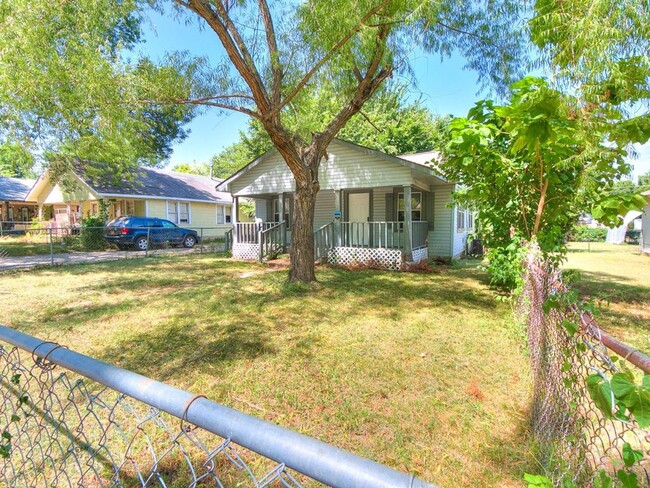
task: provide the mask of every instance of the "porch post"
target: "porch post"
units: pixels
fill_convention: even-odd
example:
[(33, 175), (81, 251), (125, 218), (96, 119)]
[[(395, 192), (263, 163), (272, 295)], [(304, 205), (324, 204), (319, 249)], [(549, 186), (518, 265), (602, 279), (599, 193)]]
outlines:
[(40, 204), (38, 206), (38, 220), (41, 221), (43, 220), (43, 206), (44, 205)]
[(238, 243), (238, 237), (237, 233), (238, 227), (239, 202), (239, 197), (235, 196), (234, 199), (234, 204), (231, 210), (231, 219), (233, 227), (233, 234), (232, 232), (233, 239), (233, 243)]
[(333, 243), (332, 243), (334, 247), (341, 247), (341, 227), (342, 215), (341, 194), (341, 190), (334, 190), (335, 202), (335, 211), (339, 212), (340, 217), (333, 220)]
[(412, 217), (412, 210), (411, 206), (412, 202), (412, 194), (410, 185), (404, 185), (403, 189), (404, 199), (404, 235), (403, 252), (405, 261), (410, 262), (413, 260), (412, 249), (413, 238)]
[[(279, 193), (277, 197), (278, 199), (278, 213), (279, 223), (284, 222), (285, 213), (284, 208), (284, 193)], [(286, 238), (286, 234), (285, 236), (281, 236), (281, 244), (283, 248), (281, 252), (285, 253), (284, 244)], [(285, 223), (285, 230), (283, 231), (280, 225), (280, 232), (286, 232), (286, 221)]]

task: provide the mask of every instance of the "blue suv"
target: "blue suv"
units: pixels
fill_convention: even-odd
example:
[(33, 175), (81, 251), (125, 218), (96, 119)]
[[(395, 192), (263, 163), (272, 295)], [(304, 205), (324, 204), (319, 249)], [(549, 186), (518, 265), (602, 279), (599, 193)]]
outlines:
[(194, 247), (200, 240), (196, 231), (179, 227), (171, 221), (157, 218), (128, 216), (117, 218), (109, 223), (104, 230), (104, 237), (106, 241), (117, 246), (121, 251), (134, 246), (135, 250), (145, 251), (151, 246), (182, 246), (188, 248)]

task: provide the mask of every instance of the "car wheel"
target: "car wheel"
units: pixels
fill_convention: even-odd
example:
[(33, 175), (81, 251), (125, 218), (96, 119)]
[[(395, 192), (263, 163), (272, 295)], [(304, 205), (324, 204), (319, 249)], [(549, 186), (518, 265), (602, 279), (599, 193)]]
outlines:
[(186, 248), (190, 248), (194, 247), (197, 241), (195, 237), (192, 235), (187, 235), (183, 241), (183, 246)]
[(138, 237), (135, 242), (135, 246), (137, 250), (144, 251), (148, 250), (149, 244), (148, 240), (146, 237), (142, 236), (143, 237)]

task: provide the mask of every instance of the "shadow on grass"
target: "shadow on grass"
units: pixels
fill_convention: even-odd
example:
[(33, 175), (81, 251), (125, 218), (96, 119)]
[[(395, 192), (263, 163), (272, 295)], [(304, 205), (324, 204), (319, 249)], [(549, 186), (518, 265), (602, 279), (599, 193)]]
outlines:
[(160, 381), (165, 381), (171, 378), (182, 378), (189, 373), (195, 374), (204, 366), (209, 366), (216, 372), (230, 363), (276, 353), (268, 331), (263, 325), (250, 321), (234, 323), (224, 326), (194, 327), (191, 321), (176, 316), (170, 323), (145, 332), (136, 333), (124, 338), (115, 339), (101, 351), (99, 358), (112, 363), (118, 362), (119, 366), (154, 378)]
[(621, 283), (629, 280), (624, 276), (610, 273), (585, 271), (580, 270), (580, 278), (576, 285), (582, 294), (589, 297), (630, 304), (645, 302), (650, 302), (650, 283), (647, 287), (634, 284)]

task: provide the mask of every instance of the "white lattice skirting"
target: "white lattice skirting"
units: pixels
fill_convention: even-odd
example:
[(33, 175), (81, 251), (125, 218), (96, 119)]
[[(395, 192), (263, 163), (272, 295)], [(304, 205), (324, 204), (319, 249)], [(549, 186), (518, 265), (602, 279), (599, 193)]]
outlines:
[(233, 243), (232, 250), (232, 254), (233, 258), (237, 259), (248, 260), (257, 260), (259, 257), (259, 244), (253, 243)]
[(402, 262), (402, 254), (401, 250), (377, 248), (336, 247), (328, 251), (328, 262), (345, 266), (362, 265), (385, 268), (391, 270), (400, 270)]
[(422, 249), (413, 250), (413, 262), (416, 263), (422, 260), (424, 260), (428, 259), (428, 249), (426, 248), (420, 248)]

